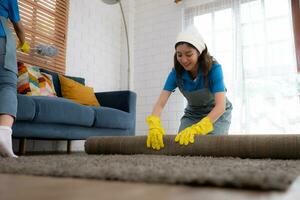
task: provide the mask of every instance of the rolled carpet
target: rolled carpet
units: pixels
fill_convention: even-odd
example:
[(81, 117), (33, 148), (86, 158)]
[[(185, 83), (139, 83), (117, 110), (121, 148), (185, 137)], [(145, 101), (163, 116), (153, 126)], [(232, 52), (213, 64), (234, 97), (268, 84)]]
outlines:
[(168, 155), (197, 156), (228, 157), (253, 158), (294, 159), (300, 158), (300, 134), (287, 134), (285, 135), (233, 135), (203, 136), (197, 136), (195, 139), (195, 143), (185, 146), (180, 145), (174, 141), (176, 135), (168, 135), (164, 136), (164, 143), (165, 147), (159, 150), (154, 150), (146, 147), (146, 140), (147, 136), (96, 136), (87, 138), (85, 145), (85, 151), (89, 154), (145, 154)]

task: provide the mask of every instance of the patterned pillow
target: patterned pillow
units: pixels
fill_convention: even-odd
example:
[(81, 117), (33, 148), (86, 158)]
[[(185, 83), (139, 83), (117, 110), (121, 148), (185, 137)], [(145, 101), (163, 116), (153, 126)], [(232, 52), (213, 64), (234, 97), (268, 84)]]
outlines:
[(35, 66), (26, 65), (23, 63), (18, 63), (18, 81), (17, 85), (18, 93), (27, 95), (28, 96), (56, 96), (56, 94), (53, 83), (51, 75), (45, 73), (41, 73), (39, 67)]
[(53, 80), (51, 75), (43, 72), (41, 72), (41, 77), (40, 75), (39, 79), (40, 95), (43, 96), (56, 96), (56, 93), (54, 87)]

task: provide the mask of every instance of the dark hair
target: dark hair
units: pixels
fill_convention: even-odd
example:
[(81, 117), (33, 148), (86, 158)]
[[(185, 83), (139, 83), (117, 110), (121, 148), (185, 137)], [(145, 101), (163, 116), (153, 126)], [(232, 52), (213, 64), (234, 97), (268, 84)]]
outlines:
[[(217, 62), (209, 53), (207, 48), (205, 45), (205, 49), (202, 52), (200, 56), (198, 58), (198, 73), (200, 72), (203, 74), (205, 81), (206, 88), (208, 85), (208, 74), (213, 64)], [(184, 69), (182, 65), (178, 62), (176, 53), (175, 51), (174, 58), (174, 66), (176, 71), (176, 75), (178, 78), (182, 78), (182, 76)], [(190, 47), (194, 48), (195, 49), (199, 52), (192, 44), (185, 42), (178, 42), (175, 46), (175, 50), (178, 45), (186, 44)]]

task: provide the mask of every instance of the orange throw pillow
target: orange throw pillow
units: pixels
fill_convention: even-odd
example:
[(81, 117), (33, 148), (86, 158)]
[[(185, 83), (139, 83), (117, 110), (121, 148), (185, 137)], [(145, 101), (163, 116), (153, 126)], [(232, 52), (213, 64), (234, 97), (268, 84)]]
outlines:
[(95, 106), (100, 107), (100, 105), (94, 93), (94, 91), (92, 87), (88, 87), (64, 76), (60, 75), (59, 76), (59, 77), (61, 88), (62, 95), (63, 97), (71, 100), (81, 104), (91, 106)]

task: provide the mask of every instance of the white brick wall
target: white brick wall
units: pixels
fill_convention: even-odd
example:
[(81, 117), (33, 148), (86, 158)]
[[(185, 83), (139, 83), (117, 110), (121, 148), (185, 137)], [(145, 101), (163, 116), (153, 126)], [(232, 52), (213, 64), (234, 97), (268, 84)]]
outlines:
[[(174, 44), (177, 33), (181, 30), (182, 22), (182, 10), (181, 5), (176, 5), (173, 0), (138, 0), (135, 2), (134, 43), (134, 65), (134, 87), (137, 94), (137, 122), (136, 135), (143, 135), (147, 134), (147, 126), (145, 122), (146, 116), (150, 114), (165, 82), (167, 76), (173, 66)], [(183, 97), (176, 91), (169, 100), (162, 114), (162, 122), (167, 134), (176, 134), (179, 126), (180, 118), (183, 112)]]
[(116, 90), (120, 88), (120, 71), (121, 41), (121, 14), (118, 5), (109, 5), (105, 4), (100, 0), (70, 0), (68, 32), (67, 49), (66, 70), (66, 74), (85, 77), (87, 85), (94, 87), (95, 91), (99, 91)]

